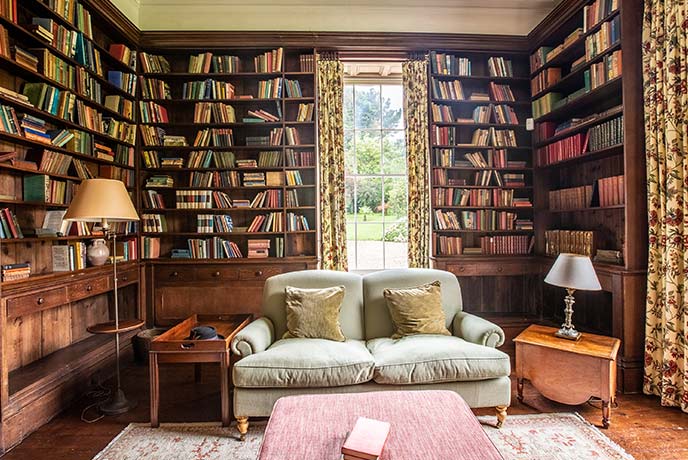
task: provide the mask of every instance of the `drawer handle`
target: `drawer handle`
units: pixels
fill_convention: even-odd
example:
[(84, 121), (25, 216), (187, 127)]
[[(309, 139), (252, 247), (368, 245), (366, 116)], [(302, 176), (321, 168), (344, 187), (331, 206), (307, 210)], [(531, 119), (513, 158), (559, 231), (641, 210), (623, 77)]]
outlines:
[(87, 292), (91, 292), (93, 289), (94, 288), (90, 285), (87, 285), (86, 290)]
[(215, 277), (220, 277), (220, 273), (221, 272), (217, 271), (213, 273), (212, 276)]
[(180, 345), (181, 348), (185, 350), (191, 349), (196, 345), (193, 343), (184, 343)]
[(126, 275), (125, 276), (124, 275), (122, 279), (124, 282), (128, 281), (128, 276)]
[(42, 297), (39, 297), (37, 300), (37, 304), (40, 305), (42, 305), (45, 301), (46, 300)]
[(460, 273), (461, 272), (464, 272), (465, 270), (465, 266), (464, 268), (463, 266), (459, 268)]
[(178, 277), (179, 273), (176, 271), (173, 272), (168, 276), (173, 277)]
[(503, 266), (502, 268), (501, 266), (497, 268), (498, 273), (499, 272), (502, 272), (503, 270)]
[(262, 276), (263, 275), (263, 271), (259, 270), (255, 272), (255, 276), (258, 277)]

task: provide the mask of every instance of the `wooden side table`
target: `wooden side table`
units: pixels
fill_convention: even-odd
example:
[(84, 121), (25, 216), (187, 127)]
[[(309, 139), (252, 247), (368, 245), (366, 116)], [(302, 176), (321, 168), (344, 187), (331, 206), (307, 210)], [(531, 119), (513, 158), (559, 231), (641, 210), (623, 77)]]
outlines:
[(609, 428), (611, 406), (616, 400), (616, 358), (620, 345), (620, 339), (584, 333), (578, 342), (555, 337), (556, 328), (537, 325), (531, 325), (514, 339), (516, 350), (517, 396), (518, 402), (523, 402), (523, 388), (524, 380), (528, 380), (542, 395), (554, 401), (571, 405), (581, 404), (597, 396), (602, 402), (602, 424), (604, 428)]
[[(230, 343), (239, 331), (251, 321), (253, 315), (247, 314), (221, 315), (198, 315), (194, 314), (182, 322), (152, 340), (149, 355), (150, 385), (150, 409), (151, 427), (159, 427), (159, 363), (191, 363), (196, 364), (214, 362), (220, 364), (221, 372), (221, 398), (222, 426), (229, 426), (230, 422), (229, 395), (229, 389), (231, 362)], [(200, 325), (213, 326), (224, 339), (206, 340), (188, 340), (192, 328)]]

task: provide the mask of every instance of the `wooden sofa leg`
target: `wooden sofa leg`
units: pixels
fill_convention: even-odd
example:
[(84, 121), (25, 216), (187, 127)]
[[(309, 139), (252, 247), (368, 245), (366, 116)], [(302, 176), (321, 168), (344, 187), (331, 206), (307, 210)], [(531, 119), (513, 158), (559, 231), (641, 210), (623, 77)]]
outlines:
[(243, 441), (245, 440), (245, 437), (248, 431), (249, 423), (248, 421), (248, 417), (244, 416), (237, 416), (236, 418), (237, 422), (237, 426), (240, 436), (240, 440)]
[(497, 422), (496, 426), (498, 429), (502, 427), (505, 420), (506, 420), (507, 416), (507, 406), (496, 406), (496, 412)]

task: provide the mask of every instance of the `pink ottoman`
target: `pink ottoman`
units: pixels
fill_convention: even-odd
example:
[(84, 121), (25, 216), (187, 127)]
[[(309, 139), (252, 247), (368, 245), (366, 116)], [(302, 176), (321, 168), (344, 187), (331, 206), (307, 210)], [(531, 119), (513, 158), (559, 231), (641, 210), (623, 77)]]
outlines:
[(275, 405), (268, 423), (259, 456), (259, 460), (340, 460), (341, 448), (347, 434), (359, 416), (390, 422), (391, 429), (380, 460), (499, 460), (503, 459), (483, 430), (467, 404), (456, 393), (448, 391), (405, 391), (393, 392), (382, 391), (369, 393), (295, 396), (280, 398)]

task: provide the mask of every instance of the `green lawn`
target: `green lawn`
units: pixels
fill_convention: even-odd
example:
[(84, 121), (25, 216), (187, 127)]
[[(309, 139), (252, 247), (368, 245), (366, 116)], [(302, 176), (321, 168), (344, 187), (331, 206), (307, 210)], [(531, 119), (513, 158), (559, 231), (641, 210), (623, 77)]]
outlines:
[[(359, 214), (358, 217), (357, 236), (359, 240), (367, 240), (378, 241), (382, 240), (383, 232), (383, 228), (382, 221), (383, 217), (381, 213), (367, 214), (364, 222), (363, 216)], [(349, 238), (353, 238), (355, 229), (354, 224), (354, 214), (347, 214), (347, 234)], [(387, 230), (397, 221), (403, 217), (388, 215), (385, 218)]]

